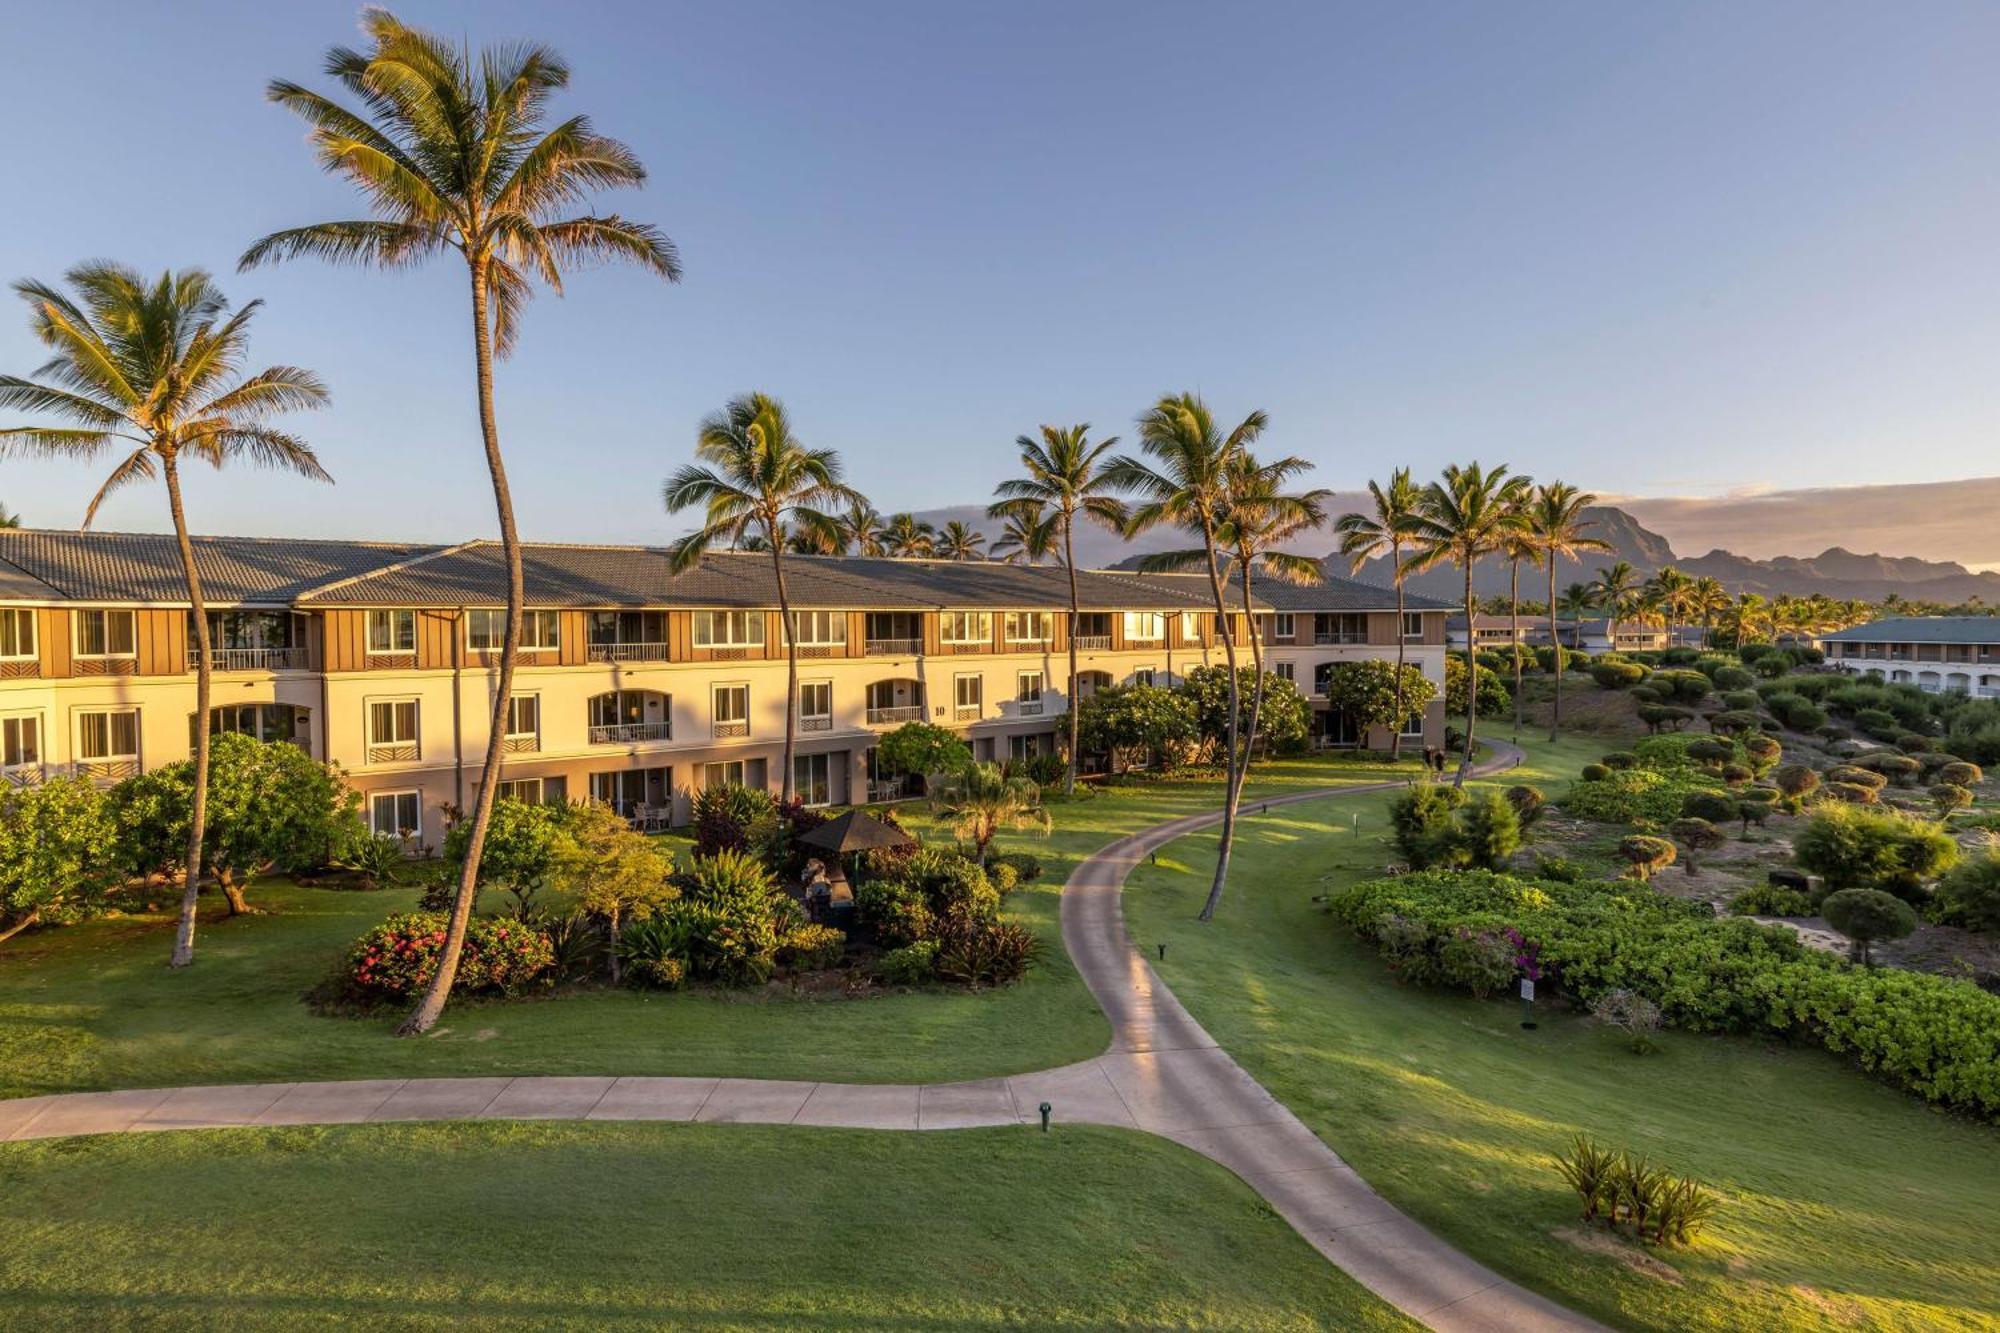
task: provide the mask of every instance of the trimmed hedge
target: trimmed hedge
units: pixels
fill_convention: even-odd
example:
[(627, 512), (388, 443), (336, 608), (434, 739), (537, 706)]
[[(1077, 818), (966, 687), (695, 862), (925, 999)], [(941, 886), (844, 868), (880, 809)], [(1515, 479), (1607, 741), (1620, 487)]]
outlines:
[(1426, 872), (1365, 881), (1330, 897), (1331, 914), (1392, 957), (1429, 959), (1431, 975), (1443, 980), (1442, 947), (1466, 934), (1516, 940), (1520, 963), (1541, 968), (1541, 979), (1584, 1006), (1611, 990), (1627, 989), (1658, 1003), (1666, 1023), (1689, 1030), (1805, 1036), (1847, 1057), (1886, 1081), (1933, 1101), (2000, 1120), (2000, 998), (1965, 982), (1899, 970), (1862, 969), (1800, 943), (1791, 931), (1738, 918), (1716, 918), (1708, 905), (1672, 898), (1632, 881), (1569, 883), (1482, 872)]

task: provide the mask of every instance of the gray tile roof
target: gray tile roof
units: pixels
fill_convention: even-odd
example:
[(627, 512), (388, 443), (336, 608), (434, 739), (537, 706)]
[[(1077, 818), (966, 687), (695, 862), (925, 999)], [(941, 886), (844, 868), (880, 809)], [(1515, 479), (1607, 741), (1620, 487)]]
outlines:
[[(39, 586), (39, 590), (0, 574), (0, 596), (22, 600), (60, 599), (97, 602), (187, 603), (178, 549), (171, 534), (113, 533), (16, 529), (0, 531), (0, 560)], [(196, 536), (192, 542), (206, 597), (213, 602), (287, 604), (308, 588), (370, 570), (432, 548), (425, 545), (303, 539), (215, 537)]]
[[(1255, 577), (1252, 581), (1253, 598), (1279, 611), (1330, 613), (1396, 610), (1396, 591), (1356, 580), (1323, 573), (1320, 583), (1302, 585), (1287, 584), (1268, 577)], [(1454, 604), (1405, 589), (1404, 607), (1407, 611), (1450, 610)]]
[(1995, 644), (2000, 642), (2000, 616), (1936, 616), (1888, 618), (1821, 636), (1827, 642), (1881, 642)]

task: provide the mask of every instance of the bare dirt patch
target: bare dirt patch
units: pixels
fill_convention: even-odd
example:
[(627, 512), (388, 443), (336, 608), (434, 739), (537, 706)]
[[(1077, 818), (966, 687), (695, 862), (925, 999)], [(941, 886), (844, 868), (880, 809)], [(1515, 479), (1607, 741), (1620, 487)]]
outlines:
[(1615, 1259), (1636, 1273), (1678, 1286), (1685, 1281), (1679, 1271), (1653, 1255), (1605, 1231), (1577, 1227), (1556, 1229), (1552, 1235), (1577, 1249)]

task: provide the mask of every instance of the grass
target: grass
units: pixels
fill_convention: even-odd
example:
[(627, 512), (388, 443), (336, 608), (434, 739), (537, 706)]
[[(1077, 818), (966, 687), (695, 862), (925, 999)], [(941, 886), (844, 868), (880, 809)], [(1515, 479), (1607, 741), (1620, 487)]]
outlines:
[[(1124, 897), (1128, 923), (1150, 958), (1156, 941), (1170, 943), (1162, 977), (1224, 1046), (1383, 1193), (1454, 1243), (1505, 1274), (1612, 1324), (1653, 1329), (2000, 1328), (2000, 1238), (1990, 1222), (2000, 1191), (2000, 1131), (1932, 1111), (1816, 1049), (1742, 1039), (1663, 1033), (1658, 1053), (1641, 1057), (1589, 1021), (1542, 1007), (1536, 1031), (1521, 1030), (1518, 1002), (1483, 1001), (1398, 986), (1371, 951), (1341, 933), (1311, 898), (1386, 863), (1384, 796), (1300, 804), (1247, 822), (1229, 895), (1211, 926), (1195, 923), (1213, 852), (1213, 834), (1184, 838), (1133, 874)], [(1576, 1207), (1550, 1166), (1550, 1154), (1580, 1130), (1717, 1186), (1726, 1203), (1708, 1238), (1687, 1250), (1581, 1249)], [(1573, 771), (1608, 746), (1600, 737), (1530, 747), (1533, 766), (1498, 781), (1538, 780), (1552, 796)]]
[[(0, 1096), (109, 1088), (278, 1080), (502, 1074), (689, 1074), (879, 1082), (969, 1079), (1029, 1071), (1090, 1057), (1106, 1046), (1110, 1030), (1060, 947), (1057, 913), (1061, 883), (1079, 860), (1118, 835), (1214, 804), (1220, 784), (1194, 778), (1120, 786), (1059, 806), (1059, 830), (1048, 840), (1008, 834), (1003, 842), (1042, 855), (1047, 873), (1009, 897), (1007, 913), (1040, 932), (1046, 943), (1041, 964), (1019, 986), (977, 993), (941, 989), (836, 1000), (794, 997), (781, 992), (656, 994), (607, 988), (516, 1002), (455, 1002), (440, 1028), (423, 1040), (390, 1040), (394, 1020), (315, 1016), (301, 1001), (368, 926), (414, 902), (410, 891), (354, 892), (265, 883), (252, 896), (263, 915), (203, 921), (196, 967), (177, 974), (164, 967), (173, 924), (166, 914), (127, 916), (25, 935), (0, 948)], [(1260, 765), (1251, 796), (1380, 777), (1385, 767), (1365, 761), (1317, 758)]]
[(1075, 1126), (1051, 1135), (1008, 1129), (910, 1135), (781, 1127), (638, 1124), (452, 1123), (169, 1133), (0, 1146), (0, 1189), (7, 1199), (7, 1240), (0, 1248), (0, 1325), (10, 1329), (191, 1327), (258, 1330), (334, 1324), (384, 1329), (661, 1327), (719, 1329), (1093, 1328), (1410, 1329), (1415, 1327), (1338, 1273), (1225, 1170), (1160, 1139)]

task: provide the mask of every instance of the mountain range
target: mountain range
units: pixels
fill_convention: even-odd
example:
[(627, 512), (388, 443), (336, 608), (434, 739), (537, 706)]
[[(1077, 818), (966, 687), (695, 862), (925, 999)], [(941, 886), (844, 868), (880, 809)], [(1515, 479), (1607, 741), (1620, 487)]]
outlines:
[[(1716, 576), (1731, 593), (1786, 594), (1879, 601), (1893, 592), (1908, 600), (1958, 603), (1977, 597), (2000, 606), (2000, 572), (1975, 572), (1956, 562), (1853, 552), (1836, 545), (1808, 557), (1782, 555), (1758, 560), (1718, 548), (1693, 558), (1676, 552), (1668, 540), (1617, 506), (1603, 505), (1586, 510), (1590, 534), (1612, 546), (1612, 551), (1559, 562), (1556, 574), (1558, 592), (1571, 582), (1587, 581), (1612, 562), (1626, 560), (1642, 577), (1670, 564), (1692, 576)], [(1187, 547), (1190, 539), (1172, 530), (1147, 532), (1128, 542), (1102, 527), (1079, 527), (1076, 536), (1078, 564), (1088, 567), (1133, 568), (1148, 554)], [(1323, 554), (1328, 573), (1349, 575), (1347, 561), (1337, 554), (1330, 528), (1302, 534), (1290, 548), (1304, 554)], [(991, 536), (999, 530), (979, 506), (954, 506), (920, 512), (917, 517), (937, 525), (957, 519)], [(1455, 600), (1462, 592), (1461, 576), (1455, 569), (1441, 568), (1409, 579), (1411, 590)], [(1491, 558), (1475, 568), (1474, 588), (1482, 597), (1506, 593), (1510, 581), (1507, 564)], [(1547, 572), (1525, 567), (1521, 571), (1523, 597), (1546, 596)], [(1327, 505), (1330, 515), (1360, 509), (1363, 495), (1336, 492)], [(1349, 576), (1380, 584), (1388, 583), (1387, 560), (1376, 560)]]

